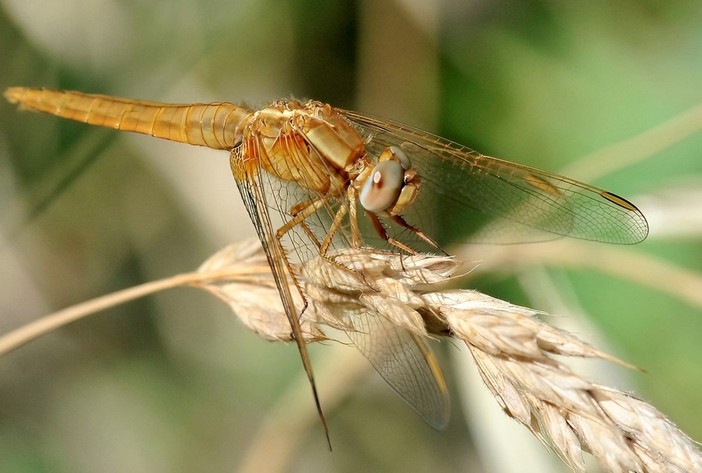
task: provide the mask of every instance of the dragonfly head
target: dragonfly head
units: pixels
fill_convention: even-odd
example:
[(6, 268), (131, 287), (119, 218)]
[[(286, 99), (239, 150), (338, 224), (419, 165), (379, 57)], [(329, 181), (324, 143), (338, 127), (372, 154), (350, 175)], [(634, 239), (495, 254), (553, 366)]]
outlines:
[(415, 200), (419, 189), (420, 180), (416, 171), (412, 168), (410, 160), (402, 150), (395, 146), (387, 147), (380, 155), (378, 162), (367, 175), (362, 174), (360, 178), (365, 179), (359, 198), (361, 204), (367, 211), (375, 213), (386, 212), (391, 215), (397, 215)]

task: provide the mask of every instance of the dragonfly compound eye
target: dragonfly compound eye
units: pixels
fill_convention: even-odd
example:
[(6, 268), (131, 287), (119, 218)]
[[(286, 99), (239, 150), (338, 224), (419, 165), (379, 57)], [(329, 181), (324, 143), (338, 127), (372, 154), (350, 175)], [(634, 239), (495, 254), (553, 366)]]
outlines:
[(404, 170), (402, 166), (398, 161), (380, 161), (374, 168), (362, 189), (360, 195), (360, 204), (367, 210), (374, 213), (386, 211), (395, 205), (401, 193), (404, 183)]
[(385, 158), (386, 153), (390, 153), (387, 159), (392, 159), (397, 160), (401, 164), (403, 169), (406, 170), (412, 168), (410, 160), (407, 156), (403, 150), (396, 146), (391, 146), (382, 153), (380, 160), (386, 159)]

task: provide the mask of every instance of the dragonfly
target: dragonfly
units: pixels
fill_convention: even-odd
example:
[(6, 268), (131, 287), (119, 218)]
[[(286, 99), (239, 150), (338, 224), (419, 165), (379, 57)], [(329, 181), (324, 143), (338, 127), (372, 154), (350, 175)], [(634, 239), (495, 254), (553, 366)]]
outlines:
[[(328, 441), (330, 437), (299, 318), (307, 306), (297, 265), (318, 256), (333, 259), (334, 250), (370, 247), (405, 254), (443, 251), (438, 238), (442, 228), (467, 227), (470, 231), (464, 241), (503, 243), (545, 240), (564, 236), (616, 244), (635, 244), (647, 238), (648, 222), (636, 206), (621, 196), (561, 175), (490, 157), (451, 141), (407, 125), (332, 106), (318, 101), (278, 100), (258, 109), (226, 102), (173, 104), (43, 88), (11, 87), (4, 92), (7, 100), (25, 110), (38, 111), (93, 125), (144, 134), (163, 139), (227, 151), (235, 181), (266, 254), (315, 401), (315, 405)], [(384, 320), (377, 314), (364, 314), (357, 325), (367, 329), (348, 336), (392, 388), (432, 426), (440, 430), (448, 424), (449, 406), (447, 386), (434, 354), (424, 339)]]

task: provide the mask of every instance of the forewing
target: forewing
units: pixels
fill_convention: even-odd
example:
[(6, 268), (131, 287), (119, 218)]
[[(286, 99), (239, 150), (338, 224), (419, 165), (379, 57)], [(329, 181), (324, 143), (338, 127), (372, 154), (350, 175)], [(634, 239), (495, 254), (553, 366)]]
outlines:
[(417, 201), (402, 212), (407, 220), (439, 240), (441, 236), (430, 234), (435, 227), (435, 217), (439, 211), (445, 227), (453, 228), (462, 227), (463, 232), (471, 232), (464, 240), (502, 243), (541, 240), (562, 236), (613, 243), (630, 244), (639, 242), (647, 236), (648, 226), (644, 217), (634, 205), (624, 199), (604, 190), (555, 174), (485, 156), (475, 151), (439, 137), (395, 122), (373, 118), (350, 111), (343, 111), (344, 115), (357, 126), (367, 142), (366, 148), (369, 153), (376, 156), (389, 145), (398, 146), (406, 152), (422, 181)]
[[(318, 412), (328, 440), (329, 436), (327, 424), (320, 403), (314, 378), (312, 366), (302, 332), (299, 318), (306, 307), (304, 296), (300, 290), (291, 265), (287, 258), (285, 250), (276, 236), (275, 231), (269, 210), (266, 187), (267, 175), (258, 167), (246, 168), (238, 149), (234, 149), (231, 156), (231, 163), (237, 185), (245, 205), (264, 249), (282, 301), (283, 306), (290, 324), (292, 335), (296, 342), (304, 368), (309, 380)], [(292, 291), (298, 292), (300, 297), (295, 299)]]

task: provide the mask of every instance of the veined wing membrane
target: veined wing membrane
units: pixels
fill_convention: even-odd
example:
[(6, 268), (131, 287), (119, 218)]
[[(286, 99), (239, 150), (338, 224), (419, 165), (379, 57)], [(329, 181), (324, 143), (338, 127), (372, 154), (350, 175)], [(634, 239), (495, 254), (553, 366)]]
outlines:
[(505, 243), (549, 239), (547, 234), (613, 243), (630, 244), (639, 242), (647, 236), (648, 226), (644, 217), (634, 205), (622, 198), (601, 189), (552, 173), (482, 155), (475, 151), (450, 141), (414, 128), (394, 122), (375, 118), (349, 111), (342, 111), (344, 115), (357, 126), (367, 141), (366, 149), (375, 155), (392, 144), (404, 149), (421, 179), (421, 187), (417, 200), (402, 213), (407, 220), (425, 230), (433, 225), (427, 216), (436, 214), (428, 208), (440, 197), (441, 212), (457, 224), (467, 224), (485, 222), (487, 216), (496, 220), (492, 233), (476, 235), (472, 240)]
[(299, 318), (306, 307), (302, 293), (296, 305), (291, 288), (299, 291), (299, 285), (292, 272), (292, 268), (285, 256), (285, 250), (281, 245), (274, 233), (268, 210), (266, 190), (263, 180), (263, 173), (259, 166), (247, 169), (239, 153), (239, 149), (233, 149), (230, 161), (242, 198), (264, 248), (273, 275), (281, 297), (282, 303), (291, 327), (292, 334), (298, 348), (304, 368), (310, 383), (318, 413), (328, 442), (331, 447), (328, 427), (320, 402), (313, 373), (313, 369), (304, 338)]
[[(315, 245), (324, 239), (336, 214), (343, 202), (343, 198), (325, 200), (323, 205), (299, 224), (290, 228), (279, 240), (274, 231), (293, 219), (290, 209), (299, 203), (324, 199), (321, 194), (296, 186), (286, 186), (283, 181), (261, 170), (259, 165), (246, 170), (235, 150), (232, 155), (232, 165), (241, 194), (262, 241), (268, 242), (264, 246), (276, 279), (296, 340), (302, 340), (299, 318), (305, 304), (294, 298), (289, 288), (298, 285), (295, 265), (319, 256), (319, 248)], [(349, 310), (342, 314), (354, 328), (345, 331), (353, 343), (388, 384), (428, 423), (436, 429), (444, 429), (449, 421), (450, 403), (447, 389), (443, 376), (433, 353), (420, 337), (395, 324), (377, 311), (364, 310), (361, 314)], [(348, 224), (338, 227), (331, 244), (329, 258), (333, 261), (333, 250), (351, 248)], [(307, 371), (309, 359), (305, 347), (298, 344)], [(373, 229), (366, 229), (364, 238), (374, 235)], [(310, 366), (308, 374), (315, 390)], [(374, 290), (369, 285), (368, 292), (372, 294)], [(359, 215), (360, 222), (368, 220)], [(386, 299), (385, 304), (393, 304)]]
[(352, 342), (364, 355), (383, 378), (429, 425), (438, 430), (446, 429), (450, 414), (448, 391), (441, 371), (434, 354), (420, 336), (394, 324), (378, 312), (366, 312), (352, 316), (352, 322), (356, 331), (347, 331), (348, 335)]
[[(326, 431), (300, 321), (307, 304), (297, 273), (303, 263), (322, 257), (332, 264), (335, 250), (357, 249), (360, 244), (397, 251), (437, 251), (432, 239), (442, 240), (443, 232), (437, 232), (432, 222), (439, 211), (453, 226), (462, 225), (481, 231), (472, 241), (501, 242), (531, 241), (559, 235), (617, 243), (634, 243), (644, 239), (648, 231), (647, 223), (636, 207), (616, 195), (564, 177), (485, 156), (454, 143), (401, 124), (336, 109), (327, 104), (289, 100), (275, 101), (259, 111), (224, 102), (205, 104), (169, 104), (45, 89), (11, 88), (4, 93), (8, 100), (22, 107), (96, 125), (147, 134), (164, 139), (231, 151), (232, 169), (248, 212), (265, 250)], [(435, 359), (422, 339), (383, 316), (383, 307), (348, 316), (355, 317), (360, 333), (348, 332), (356, 344), (391, 386), (431, 424), (441, 428), (449, 417), (446, 389)], [(389, 207), (363, 197), (368, 184), (374, 192), (384, 187), (395, 200)], [(374, 287), (358, 290), (358, 297), (371, 297)]]

